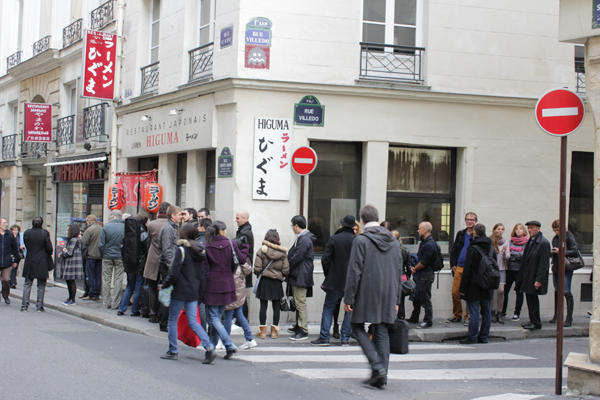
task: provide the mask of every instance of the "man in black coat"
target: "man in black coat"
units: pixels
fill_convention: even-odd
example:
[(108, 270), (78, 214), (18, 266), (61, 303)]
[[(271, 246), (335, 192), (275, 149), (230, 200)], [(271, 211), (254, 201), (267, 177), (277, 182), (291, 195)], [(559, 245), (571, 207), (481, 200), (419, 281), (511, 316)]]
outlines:
[(49, 232), (43, 228), (43, 221), (42, 217), (35, 217), (32, 221), (32, 228), (24, 232), (24, 240), (27, 250), (22, 274), (25, 279), (22, 301), (21, 311), (27, 311), (30, 301), (30, 294), (34, 279), (37, 279), (37, 300), (36, 307), (37, 311), (44, 311), (44, 301), (45, 289), (49, 271), (53, 269), (52, 255), (53, 249)]
[[(322, 313), (320, 335), (318, 339), (311, 341), (313, 345), (328, 346), (330, 341), (330, 337), (329, 333), (332, 321), (333, 313), (337, 303), (343, 298), (347, 273), (349, 259), (355, 235), (353, 229), (356, 220), (354, 216), (348, 215), (340, 221), (341, 226), (329, 240), (326, 245), (321, 261), (325, 279), (321, 287), (326, 293)], [(349, 313), (345, 313), (342, 328), (341, 344), (348, 344), (351, 331), (350, 318)]]
[(131, 316), (141, 316), (141, 308), (140, 299), (142, 291), (143, 277), (143, 272), (147, 257), (150, 241), (146, 225), (148, 218), (146, 214), (141, 213), (136, 216), (125, 219), (125, 237), (123, 241), (123, 262), (125, 271), (127, 275), (127, 286), (118, 309), (117, 315), (124, 315), (129, 305), (132, 296), (133, 296)]
[(8, 223), (6, 219), (0, 217), (0, 276), (2, 284), (2, 296), (6, 304), (10, 304), (9, 293), (10, 295), (10, 283), (11, 269), (17, 267), (19, 260), (18, 244), (14, 236), (10, 230), (8, 230)]
[[(249, 222), (249, 213), (245, 210), (241, 210), (236, 215), (236, 223), (238, 227), (235, 240), (239, 248), (242, 248), (245, 243), (249, 246), (247, 261), (251, 266), (253, 262), (254, 240), (251, 224)], [(246, 275), (246, 288), (250, 288), (253, 287), (252, 280), (252, 274)], [(243, 313), (246, 318), (248, 318), (248, 305), (247, 301), (248, 295), (243, 305)]]
[[(419, 246), (417, 256), (418, 262), (416, 266), (410, 268), (416, 285), (415, 294), (415, 299), (413, 303), (413, 312), (407, 322), (416, 323), (418, 328), (423, 329), (432, 327), (433, 321), (433, 309), (431, 299), (431, 289), (434, 279), (434, 274), (433, 267), (437, 261), (437, 244), (432, 236), (432, 224), (427, 221), (422, 221), (418, 227), (418, 234), (421, 240)], [(423, 320), (419, 325), (419, 317), (421, 306), (424, 310), (424, 316)]]
[(530, 322), (522, 325), (524, 329), (532, 330), (541, 329), (541, 323), (538, 295), (546, 295), (548, 286), (549, 263), (551, 252), (551, 247), (549, 241), (544, 238), (540, 230), (541, 226), (540, 222), (534, 220), (526, 223), (530, 238), (525, 248), (518, 276), (518, 289), (525, 294), (529, 312)]
[[(479, 286), (477, 280), (482, 254), (488, 254), (492, 251), (492, 256), (496, 259), (496, 254), (491, 248), (491, 240), (487, 237), (485, 232), (486, 228), (483, 224), (475, 224), (473, 239), (467, 251), (464, 269), (459, 290), (462, 298), (466, 300), (469, 314), (468, 335), (467, 339), (460, 341), (464, 344), (483, 343), (488, 343), (491, 320), (491, 309), (490, 304), (493, 294), (493, 290), (484, 289)], [(479, 325), (479, 320), (481, 314), (481, 328)]]

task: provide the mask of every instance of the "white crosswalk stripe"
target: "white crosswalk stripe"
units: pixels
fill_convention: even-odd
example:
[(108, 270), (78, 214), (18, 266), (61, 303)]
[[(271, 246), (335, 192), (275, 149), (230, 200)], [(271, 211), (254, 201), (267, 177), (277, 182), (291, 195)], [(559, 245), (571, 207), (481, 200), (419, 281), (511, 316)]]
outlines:
[[(390, 355), (390, 362), (425, 362), (448, 361), (473, 361), (496, 360), (523, 360), (532, 359), (531, 357), (508, 353), (453, 353), (421, 354), (418, 353), (401, 355), (395, 354)], [(257, 363), (307, 362), (324, 363), (330, 362), (343, 363), (364, 363), (366, 359), (364, 355), (360, 354), (345, 354), (341, 355), (321, 354), (317, 356), (315, 354), (257, 355), (253, 355), (249, 353), (244, 353), (237, 357), (239, 359)]]

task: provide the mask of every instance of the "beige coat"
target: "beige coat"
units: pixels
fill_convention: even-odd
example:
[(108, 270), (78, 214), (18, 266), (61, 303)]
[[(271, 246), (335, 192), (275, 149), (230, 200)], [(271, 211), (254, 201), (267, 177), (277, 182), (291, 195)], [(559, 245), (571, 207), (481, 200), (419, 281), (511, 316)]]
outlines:
[(159, 233), (162, 227), (168, 220), (169, 218), (160, 216), (159, 218), (147, 223), (148, 232), (151, 242), (144, 270), (143, 277), (149, 279), (156, 281), (158, 280), (160, 251), (159, 250)]
[(234, 310), (240, 307), (244, 304), (246, 297), (246, 281), (245, 277), (251, 273), (251, 267), (248, 263), (244, 263), (244, 264), (238, 267), (234, 275), (234, 280), (236, 288), (236, 294), (237, 300), (230, 304), (225, 307), (225, 310)]
[(271, 243), (267, 241), (263, 241), (263, 244), (257, 253), (254, 265), (254, 273), (258, 276), (271, 260), (273, 261), (268, 269), (263, 274), (263, 276), (269, 278), (277, 280), (284, 281), (285, 277), (289, 274), (289, 265), (287, 255), (287, 248)]

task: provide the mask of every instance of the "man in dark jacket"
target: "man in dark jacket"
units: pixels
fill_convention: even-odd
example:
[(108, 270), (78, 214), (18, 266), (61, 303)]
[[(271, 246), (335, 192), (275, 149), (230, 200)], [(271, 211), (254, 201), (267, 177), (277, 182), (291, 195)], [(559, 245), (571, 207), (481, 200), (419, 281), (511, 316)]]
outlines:
[[(348, 215), (340, 221), (341, 226), (329, 240), (326, 245), (321, 261), (325, 279), (321, 287), (326, 293), (322, 313), (320, 334), (319, 338), (311, 342), (313, 345), (328, 346), (330, 341), (330, 337), (329, 333), (331, 326), (333, 314), (336, 305), (344, 296), (344, 292), (346, 280), (348, 264), (353, 242), (355, 236), (353, 230), (355, 222), (354, 216)], [(351, 330), (349, 313), (345, 313), (342, 325), (342, 329), (341, 344), (348, 344)]]
[(87, 259), (85, 269), (89, 288), (88, 297), (82, 297), (83, 300), (91, 300), (95, 301), (99, 300), (102, 281), (102, 256), (98, 247), (102, 228), (97, 222), (97, 217), (91, 214), (86, 217), (86, 222), (87, 226), (82, 237), (82, 242), (87, 248)]
[(132, 296), (133, 300), (131, 316), (140, 316), (140, 296), (143, 278), (143, 270), (145, 265), (149, 244), (148, 232), (146, 227), (147, 215), (141, 213), (136, 216), (125, 219), (125, 237), (123, 243), (123, 258), (124, 268), (127, 275), (127, 286), (120, 305), (119, 306), (117, 315), (124, 315)]
[(288, 252), (288, 259), (290, 268), (290, 272), (287, 278), (287, 282), (292, 286), (292, 292), (296, 308), (297, 323), (295, 329), (295, 334), (289, 338), (295, 341), (308, 339), (307, 308), (306, 300), (308, 291), (314, 285), (313, 280), (313, 260), (314, 256), (313, 251), (313, 244), (315, 237), (311, 232), (306, 229), (307, 225), (305, 217), (298, 215), (291, 218), (292, 229), (297, 236), (296, 240)]
[(6, 219), (0, 217), (0, 276), (2, 284), (2, 296), (6, 304), (10, 304), (9, 293), (10, 295), (10, 283), (11, 269), (17, 267), (19, 260), (18, 244), (13, 234), (8, 229), (8, 223)]
[[(460, 288), (461, 297), (467, 301), (467, 305), (470, 316), (469, 321), (467, 338), (461, 341), (462, 344), (487, 343), (491, 324), (491, 309), (490, 304), (493, 294), (493, 290), (483, 289), (479, 286), (477, 280), (482, 254), (490, 254), (490, 250), (494, 259), (496, 258), (495, 251), (491, 250), (491, 240), (487, 237), (485, 232), (486, 228), (481, 224), (474, 225), (474, 235), (467, 253)], [(481, 327), (479, 327), (479, 317), (481, 313)]]
[[(418, 234), (421, 239), (418, 250), (417, 257), (418, 261), (417, 265), (410, 268), (416, 284), (415, 297), (412, 314), (408, 322), (417, 323), (417, 327), (422, 329), (431, 327), (433, 319), (433, 311), (431, 299), (431, 289), (434, 278), (433, 266), (437, 261), (437, 245), (431, 234), (432, 230), (431, 222), (426, 221), (419, 223)], [(423, 307), (425, 313), (423, 321), (419, 324), (420, 307)]]
[[(390, 325), (394, 324), (401, 299), (401, 292), (402, 260), (399, 243), (389, 231), (378, 224), (378, 211), (374, 206), (366, 205), (360, 211), (360, 217), (364, 226), (364, 232), (353, 240), (346, 281), (344, 302), (346, 312), (352, 312), (351, 320), (353, 333), (369, 362), (373, 375), (364, 383), (377, 388), (383, 389), (387, 382), (390, 347), (388, 330)], [(366, 322), (370, 323), (373, 330), (373, 342), (363, 328)]]
[[(110, 214), (110, 221), (103, 227), (98, 244), (98, 247), (102, 255), (102, 291), (103, 303), (106, 308), (111, 308), (116, 309), (119, 305), (121, 301), (123, 293), (122, 286), (124, 271), (122, 257), (122, 249), (124, 234), (124, 225), (122, 219), (122, 212), (118, 210), (113, 210)], [(111, 281), (115, 284), (111, 291)]]
[[(449, 322), (462, 322), (462, 305), (459, 290), (465, 262), (467, 250), (473, 237), (474, 231), (473, 229), (478, 220), (477, 215), (473, 212), (469, 212), (465, 214), (465, 220), (466, 228), (458, 232), (450, 250), (450, 264), (453, 276), (452, 291), (453, 316), (448, 319)], [(465, 322), (468, 318), (468, 311), (465, 314)]]
[[(252, 267), (253, 260), (254, 240), (251, 224), (249, 222), (249, 213), (245, 210), (241, 210), (236, 215), (235, 219), (238, 227), (235, 240), (239, 248), (242, 248), (245, 244), (249, 246), (249, 251), (247, 261)], [(253, 286), (252, 281), (252, 274), (246, 275), (246, 288), (250, 288)], [(243, 313), (246, 318), (248, 318), (248, 305), (247, 300), (248, 296), (246, 296), (246, 300), (243, 305)]]
[(524, 329), (532, 330), (541, 329), (541, 323), (538, 295), (546, 295), (548, 284), (549, 263), (551, 252), (551, 247), (549, 241), (544, 238), (540, 230), (542, 224), (537, 221), (530, 221), (526, 223), (530, 238), (525, 248), (518, 276), (518, 284), (519, 290), (525, 294), (528, 307), (530, 322), (522, 325)]
[(32, 228), (27, 230), (24, 234), (24, 242), (28, 250), (26, 255), (22, 274), (25, 279), (22, 302), (21, 311), (27, 311), (30, 301), (30, 294), (33, 283), (33, 279), (37, 279), (37, 301), (36, 305), (37, 311), (44, 311), (44, 302), (45, 288), (49, 271), (53, 268), (52, 257), (53, 247), (50, 238), (49, 232), (43, 228), (43, 221), (42, 217), (35, 217), (32, 221)]

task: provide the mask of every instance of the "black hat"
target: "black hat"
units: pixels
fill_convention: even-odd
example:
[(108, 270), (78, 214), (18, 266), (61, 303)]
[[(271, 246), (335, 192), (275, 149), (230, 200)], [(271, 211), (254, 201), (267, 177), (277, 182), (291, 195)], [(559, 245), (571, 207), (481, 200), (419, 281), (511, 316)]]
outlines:
[(349, 228), (353, 228), (355, 225), (356, 220), (354, 216), (350, 215), (348, 215), (346, 216), (340, 220), (340, 224), (345, 227)]
[(533, 225), (540, 227), (541, 227), (541, 223), (540, 222), (536, 220), (533, 220), (528, 222), (524, 225), (528, 226)]

